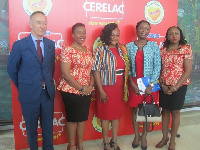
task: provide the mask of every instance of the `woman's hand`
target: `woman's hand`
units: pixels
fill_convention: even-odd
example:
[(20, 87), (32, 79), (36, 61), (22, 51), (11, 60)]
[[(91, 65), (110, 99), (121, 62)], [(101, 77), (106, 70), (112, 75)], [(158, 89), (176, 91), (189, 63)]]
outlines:
[(91, 93), (93, 90), (93, 86), (86, 85), (85, 87), (84, 85), (84, 90), (82, 91), (83, 95), (87, 95), (86, 96), (91, 94)]
[(165, 86), (167, 85), (162, 84), (162, 86), (161, 86), (164, 93), (170, 95), (173, 93), (169, 90), (170, 88), (170, 86)]
[(100, 100), (104, 103), (106, 103), (107, 99), (108, 101), (107, 93), (106, 95), (105, 91), (101, 90), (103, 91), (100, 91)]
[(138, 87), (139, 86), (134, 85), (130, 86), (132, 87), (132, 89), (136, 95), (140, 95), (140, 91), (141, 92)]
[(148, 95), (152, 95), (152, 86), (149, 85), (145, 90), (145, 95), (147, 96)]
[(173, 86), (168, 86), (168, 89), (167, 94), (170, 95), (174, 92), (176, 92), (176, 88)]

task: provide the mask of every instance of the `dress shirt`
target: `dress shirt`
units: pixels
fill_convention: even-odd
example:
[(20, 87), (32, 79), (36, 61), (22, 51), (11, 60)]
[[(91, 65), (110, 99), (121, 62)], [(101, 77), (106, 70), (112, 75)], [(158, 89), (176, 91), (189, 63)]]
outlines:
[[(42, 50), (42, 55), (44, 59), (44, 45), (43, 36), (40, 40), (39, 38), (40, 41), (41, 39), (40, 46)], [(35, 40), (39, 40), (32, 34), (31, 35), (32, 39), (34, 43), (36, 49), (37, 51), (37, 41)]]

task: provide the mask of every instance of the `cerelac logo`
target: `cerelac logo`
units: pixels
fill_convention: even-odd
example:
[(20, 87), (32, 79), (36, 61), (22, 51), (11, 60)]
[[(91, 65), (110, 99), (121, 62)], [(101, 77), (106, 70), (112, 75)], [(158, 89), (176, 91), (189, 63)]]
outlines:
[(116, 19), (118, 20), (123, 19), (124, 9), (124, 7), (123, 0), (85, 0), (85, 3), (83, 5), (83, 9), (84, 9), (86, 13), (86, 17), (90, 18), (101, 19)]
[(22, 4), (25, 12), (29, 15), (30, 15), (34, 12), (36, 11), (40, 11), (45, 12), (43, 13), (47, 16), (50, 12), (52, 8), (52, 1), (50, 0), (23, 0)]
[(154, 25), (158, 24), (163, 20), (164, 16), (164, 9), (160, 2), (156, 1), (153, 0), (153, 1), (148, 2), (145, 7), (145, 17), (147, 21)]

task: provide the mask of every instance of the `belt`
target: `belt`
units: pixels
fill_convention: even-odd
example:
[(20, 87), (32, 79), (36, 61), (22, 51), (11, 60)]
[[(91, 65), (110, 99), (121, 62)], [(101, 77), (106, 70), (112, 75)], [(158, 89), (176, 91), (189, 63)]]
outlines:
[(125, 71), (124, 69), (118, 69), (120, 70), (116, 70), (116, 75), (122, 75), (126, 72)]
[(46, 87), (44, 83), (42, 86), (42, 89), (46, 89)]

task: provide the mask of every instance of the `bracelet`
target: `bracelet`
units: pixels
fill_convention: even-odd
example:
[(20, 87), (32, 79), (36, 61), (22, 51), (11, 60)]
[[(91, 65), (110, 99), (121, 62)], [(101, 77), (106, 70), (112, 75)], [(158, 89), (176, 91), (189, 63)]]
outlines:
[(95, 86), (93, 85), (89, 85), (93, 87)]
[(86, 87), (82, 86), (81, 90), (78, 91), (82, 92), (85, 88)]
[(174, 90), (176, 91), (178, 90), (174, 87), (176, 86), (173, 86)]

